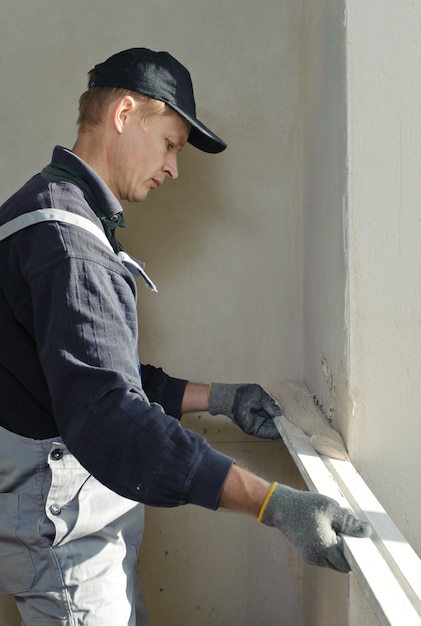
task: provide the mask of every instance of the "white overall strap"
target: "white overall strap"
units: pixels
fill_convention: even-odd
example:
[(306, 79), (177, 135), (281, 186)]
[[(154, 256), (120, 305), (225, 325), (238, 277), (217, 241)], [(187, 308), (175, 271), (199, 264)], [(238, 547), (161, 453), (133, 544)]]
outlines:
[(123, 251), (119, 251), (118, 256), (120, 259), (126, 266), (133, 275), (142, 277), (147, 287), (152, 291), (156, 292), (158, 291), (156, 286), (149, 277), (145, 271), (144, 268), (140, 262), (126, 253), (127, 252)]
[(0, 242), (19, 231), (38, 223), (49, 221), (58, 221), (75, 225), (94, 234), (98, 238), (108, 247), (113, 250), (104, 232), (95, 224), (88, 219), (73, 213), (59, 209), (50, 208), (46, 209), (40, 209), (23, 214), (11, 220), (0, 227)]
[[(77, 226), (89, 232), (95, 236), (113, 252), (113, 249), (103, 230), (90, 220), (84, 217), (64, 210), (52, 208), (40, 209), (23, 214), (0, 226), (0, 242), (19, 231), (36, 224), (49, 221), (57, 221)], [(156, 292), (157, 288), (148, 276), (143, 268), (138, 262), (123, 251), (119, 251), (118, 256), (134, 275), (141, 276), (149, 289)]]

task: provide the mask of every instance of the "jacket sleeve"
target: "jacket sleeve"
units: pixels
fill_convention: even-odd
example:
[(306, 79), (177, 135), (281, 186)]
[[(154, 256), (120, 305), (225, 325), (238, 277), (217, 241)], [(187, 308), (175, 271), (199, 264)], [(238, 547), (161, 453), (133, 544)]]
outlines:
[(161, 405), (166, 413), (181, 419), (181, 407), (187, 380), (172, 377), (167, 374), (161, 369), (149, 364), (141, 364), (141, 376), (142, 386), (148, 398), (151, 402), (155, 402)]
[[(135, 287), (132, 278), (117, 259), (88, 233), (65, 225), (50, 224), (32, 227), (26, 234), (22, 254), (22, 270), (30, 289), (30, 297), (20, 303), (18, 313), (24, 322), (30, 312), (27, 328), (35, 338), (40, 361), (48, 386), (57, 427), (65, 443), (81, 464), (101, 482), (121, 496), (155, 506), (176, 506), (189, 503), (212, 509), (217, 507), (219, 495), (233, 460), (212, 448), (206, 439), (187, 429), (158, 403), (151, 402), (142, 386), (139, 375), (137, 353), (137, 320)], [(165, 383), (156, 385), (165, 405), (168, 397), (180, 408), (182, 384), (168, 377)], [(170, 391), (173, 386), (178, 386), (178, 396)], [(160, 373), (151, 371), (150, 376), (162, 377)]]

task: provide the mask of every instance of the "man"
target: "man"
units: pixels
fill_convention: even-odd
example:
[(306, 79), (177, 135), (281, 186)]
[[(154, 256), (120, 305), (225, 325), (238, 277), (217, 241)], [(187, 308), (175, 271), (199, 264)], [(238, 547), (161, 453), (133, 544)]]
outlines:
[(249, 434), (269, 438), (279, 436), (272, 420), (281, 410), (260, 385), (204, 385), (170, 377), (161, 370), (137, 362), (136, 287), (129, 268), (154, 288), (142, 267), (121, 249), (114, 230), (123, 223), (121, 200), (142, 201), (167, 178), (178, 177), (177, 155), (187, 141), (203, 151), (218, 153), (227, 145), (197, 119), (189, 72), (169, 54), (138, 48), (115, 54), (91, 71), (88, 91), (80, 98), (79, 133), (72, 151), (56, 146), (51, 164), (35, 176), (1, 207), (0, 221), (0, 592), (14, 594), (24, 625), (43, 623), (92, 626), (122, 626), (148, 623), (135, 570), (143, 523), (143, 505), (176, 506), (189, 503), (212, 509), (220, 507), (246, 513), (282, 531), (308, 562), (349, 572), (342, 550), (340, 534), (365, 535), (368, 527), (328, 498), (273, 484), (238, 467), (233, 460), (213, 450), (204, 438), (181, 427), (179, 419), (184, 412), (209, 410), (212, 414), (224, 413)]

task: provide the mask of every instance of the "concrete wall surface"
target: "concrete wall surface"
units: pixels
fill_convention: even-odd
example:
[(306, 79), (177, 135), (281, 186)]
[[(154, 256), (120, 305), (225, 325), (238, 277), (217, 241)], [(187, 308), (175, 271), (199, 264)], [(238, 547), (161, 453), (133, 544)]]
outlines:
[[(158, 286), (159, 294), (149, 293), (139, 284), (140, 353), (143, 361), (159, 364), (171, 374), (196, 380), (255, 381), (269, 387), (283, 378), (301, 379), (303, 371), (302, 142), (300, 103), (300, 37), (302, 2), (267, 0), (263, 7), (249, 0), (156, 2), (145, 0), (97, 1), (5, 0), (0, 7), (1, 107), (8, 114), (0, 126), (0, 187), (2, 200), (49, 161), (54, 144), (73, 147), (78, 98), (86, 86), (87, 72), (92, 66), (118, 50), (138, 45), (167, 50), (188, 66), (192, 74), (199, 117), (229, 143), (223, 155), (206, 155), (187, 145), (180, 156), (180, 180), (168, 183), (140, 206), (125, 206), (128, 228), (121, 237), (130, 252), (147, 262), (147, 269)], [(152, 626), (202, 624), (285, 624), (303, 626), (302, 591), (303, 564), (280, 535), (250, 520), (221, 513), (214, 514), (192, 508), (173, 511), (148, 510), (145, 538), (140, 561)], [(208, 416), (190, 416), (185, 423), (206, 433), (212, 442), (248, 466), (279, 480), (303, 486), (285, 449), (277, 443), (256, 441), (229, 427), (228, 420), (210, 420)], [(19, 623), (12, 619), (13, 604), (1, 598), (0, 607), (8, 626)]]
[[(421, 292), (419, 143), (421, 88), (416, 78), (421, 58), (421, 6), (412, 0), (342, 0), (294, 1), (206, 0), (112, 1), (3, 0), (0, 10), (1, 106), (0, 198), (1, 202), (49, 161), (54, 144), (73, 146), (79, 94), (85, 89), (88, 69), (119, 49), (140, 45), (171, 52), (191, 69), (199, 117), (228, 142), (228, 150), (220, 155), (206, 155), (187, 145), (180, 156), (180, 175), (141, 204), (124, 206), (128, 227), (120, 237), (130, 253), (147, 262), (147, 269), (160, 291), (154, 295), (139, 285), (140, 354), (143, 361), (158, 364), (173, 375), (200, 381), (258, 382), (268, 388), (286, 378), (306, 382), (343, 435), (355, 465), (413, 547), (421, 554), (420, 462), (421, 356)], [(305, 566), (280, 535), (238, 515), (187, 508), (175, 510), (147, 510), (146, 533), (139, 560), (152, 626), (226, 625), (259, 626), (378, 626), (354, 578)], [(213, 445), (269, 479), (304, 486), (282, 442), (262, 442), (243, 435), (225, 419), (201, 415), (185, 416), (184, 425), (206, 435)], [(0, 596), (0, 625), (12, 626), (20, 623), (12, 600)]]
[[(420, 248), (421, 226), (421, 179), (419, 175), (421, 123), (419, 112), (421, 104), (421, 84), (416, 78), (421, 60), (421, 7), (419, 3), (406, 0), (400, 2), (373, 0), (365, 3), (347, 0), (349, 181), (350, 343), (351, 354), (349, 384), (353, 407), (350, 417), (350, 445), (354, 462), (377, 497), (417, 553), (421, 556), (421, 509), (419, 502), (421, 479), (421, 420), (421, 317), (421, 259)], [(373, 623), (363, 614), (359, 591), (352, 590), (350, 624)]]
[[(305, 53), (302, 67), (304, 119), (303, 155), (304, 171), (304, 377), (346, 440), (354, 464), (415, 550), (421, 554), (420, 510), (418, 497), (420, 478), (420, 376), (421, 354), (419, 274), (421, 269), (420, 238), (419, 115), (421, 87), (414, 78), (419, 66), (421, 50), (421, 7), (415, 2), (348, 2), (311, 2), (304, 13), (302, 43)], [(350, 576), (349, 624), (376, 626), (378, 622), (354, 578)], [(309, 607), (317, 606), (321, 591), (311, 594), (312, 584), (305, 580), (304, 597), (310, 596)]]
[(355, 404), (352, 437), (353, 455), (374, 491), (408, 540), (421, 556), (421, 509), (416, 496), (420, 491), (421, 390), (421, 338), (420, 325), (421, 295), (420, 212), (421, 180), (419, 175), (421, 119), (418, 113), (421, 102), (421, 85), (412, 77), (421, 60), (421, 5), (405, 0), (400, 3), (372, 1), (362, 6), (357, 2), (348, 1), (350, 191), (350, 236), (351, 344), (352, 354), (351, 387)]

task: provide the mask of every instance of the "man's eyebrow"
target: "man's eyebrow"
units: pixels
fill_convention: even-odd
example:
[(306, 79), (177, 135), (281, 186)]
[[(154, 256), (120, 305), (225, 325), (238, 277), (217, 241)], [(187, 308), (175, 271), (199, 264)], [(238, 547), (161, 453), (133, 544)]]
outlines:
[(178, 142), (174, 140), (173, 142), (176, 149), (179, 151), (183, 149), (188, 141), (188, 136), (186, 140), (183, 139), (179, 141)]

